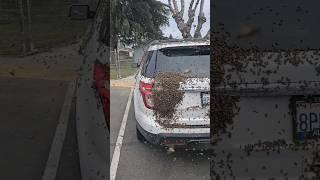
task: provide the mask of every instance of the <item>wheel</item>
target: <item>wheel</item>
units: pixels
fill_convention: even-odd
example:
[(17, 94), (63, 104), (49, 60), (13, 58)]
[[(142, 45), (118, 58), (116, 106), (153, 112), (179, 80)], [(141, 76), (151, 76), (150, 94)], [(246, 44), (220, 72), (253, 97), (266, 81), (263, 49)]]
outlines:
[(146, 139), (145, 138), (141, 133), (138, 128), (136, 128), (136, 132), (137, 138), (140, 142), (146, 142)]

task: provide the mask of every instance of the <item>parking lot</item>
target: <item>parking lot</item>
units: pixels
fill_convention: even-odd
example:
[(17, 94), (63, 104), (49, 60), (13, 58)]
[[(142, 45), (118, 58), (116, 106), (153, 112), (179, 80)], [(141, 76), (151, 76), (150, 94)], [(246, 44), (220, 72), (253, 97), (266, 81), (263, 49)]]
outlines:
[[(59, 157), (54, 159), (60, 160), (58, 165), (54, 168), (56, 172), (55, 175), (57, 180), (68, 179), (81, 179), (78, 155), (75, 120), (75, 104), (72, 100), (73, 96), (73, 91), (67, 95), (69, 83), (76, 81), (80, 61), (77, 52), (78, 46), (69, 46), (49, 52), (23, 58), (5, 57), (1, 57), (0, 66), (0, 123), (1, 132), (0, 143), (1, 148), (0, 153), (0, 179), (21, 180), (41, 180), (47, 165), (49, 156), (52, 152), (53, 142), (60, 119), (64, 119), (66, 129), (60, 150)], [(64, 109), (66, 112), (63, 118), (60, 117)], [(69, 105), (67, 110), (65, 104)]]
[[(51, 147), (52, 142), (58, 122), (60, 113), (65, 99), (68, 81), (56, 81), (32, 79), (10, 78), (0, 78), (0, 84), (1, 88), (0, 93), (0, 114), (1, 120), (0, 125), (1, 131), (0, 169), (1, 167), (0, 179), (5, 179), (20, 180), (18, 179), (32, 180), (41, 179), (47, 162)], [(61, 160), (57, 170), (57, 179), (79, 179), (80, 175), (77, 150), (75, 131), (74, 104), (72, 104), (69, 119), (69, 125), (61, 155)]]
[[(125, 180), (127, 179), (138, 180), (142, 179), (151, 180), (157, 179), (180, 180), (196, 179), (205, 180), (209, 179), (210, 157), (210, 152), (208, 151), (194, 150), (186, 148), (176, 149), (174, 153), (170, 153), (164, 148), (152, 146), (149, 144), (143, 144), (137, 140), (135, 128), (136, 125), (133, 107), (133, 102), (131, 102), (128, 114), (127, 122), (125, 128), (122, 144), (120, 151), (120, 156), (116, 170), (116, 180)], [(129, 88), (119, 88), (113, 87), (111, 90), (111, 142), (111, 160), (114, 155), (114, 151), (116, 144), (123, 117), (126, 112), (125, 112), (130, 90)], [(111, 169), (111, 174), (115, 173)]]
[[(54, 74), (55, 69), (62, 69), (57, 67), (48, 68), (54, 73), (47, 73), (43, 77), (37, 69), (27, 69), (32, 67), (24, 63), (22, 71), (16, 70), (14, 76), (9, 73), (1, 75), (0, 82), (1, 87), (0, 94), (0, 99), (1, 135), (0, 166), (1, 170), (0, 179), (8, 179), (17, 180), (21, 179), (30, 180), (41, 180), (50, 154), (54, 137), (69, 85), (75, 78), (74, 74), (60, 76), (59, 73)], [(118, 162), (116, 168), (116, 179), (148, 179), (209, 179), (209, 169), (210, 153), (207, 151), (194, 151), (191, 149), (178, 149), (173, 153), (169, 153), (166, 149), (139, 142), (136, 138), (134, 113), (132, 101), (126, 112), (130, 88), (111, 87), (111, 127), (110, 155), (112, 159), (120, 128), (123, 123), (124, 114), (127, 113), (127, 123), (125, 124), (124, 134)], [(66, 134), (62, 148), (59, 164), (56, 168), (56, 179), (81, 179), (76, 133), (75, 118), (75, 104), (72, 100)]]

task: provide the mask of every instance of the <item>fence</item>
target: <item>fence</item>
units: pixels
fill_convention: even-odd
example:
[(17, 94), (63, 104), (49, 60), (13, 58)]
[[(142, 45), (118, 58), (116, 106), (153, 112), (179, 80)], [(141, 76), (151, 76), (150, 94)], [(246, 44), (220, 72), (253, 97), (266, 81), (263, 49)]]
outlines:
[(0, 0), (0, 55), (24, 55), (38, 51), (46, 50), (54, 47), (58, 47), (62, 45), (66, 45), (79, 39), (86, 30), (88, 22), (86, 21), (73, 21), (68, 18), (68, 13), (70, 5), (77, 2), (76, 0), (52, 0), (48, 1), (38, 0)]
[(117, 52), (116, 51), (112, 51), (111, 62), (110, 61), (111, 78), (116, 79), (117, 79), (129, 76), (135, 74), (138, 68), (133, 64), (141, 63), (141, 60), (147, 55), (146, 52), (148, 48), (153, 41), (154, 40), (146, 40), (145, 43), (135, 47), (136, 48), (125, 48), (125, 47), (118, 44), (119, 48), (120, 46), (119, 52), (119, 56), (117, 56)]
[(12, 16), (13, 17), (15, 17), (17, 12), (18, 6), (17, 1), (6, 1), (2, 0), (1, 2), (0, 0), (0, 23), (7, 23), (13, 20)]
[(110, 63), (111, 77), (113, 79), (118, 79), (126, 77), (132, 75), (136, 72), (137, 68), (137, 67), (132, 66), (133, 64), (133, 49), (129, 48), (119, 48), (119, 53), (117, 53), (117, 50), (111, 52), (111, 59)]

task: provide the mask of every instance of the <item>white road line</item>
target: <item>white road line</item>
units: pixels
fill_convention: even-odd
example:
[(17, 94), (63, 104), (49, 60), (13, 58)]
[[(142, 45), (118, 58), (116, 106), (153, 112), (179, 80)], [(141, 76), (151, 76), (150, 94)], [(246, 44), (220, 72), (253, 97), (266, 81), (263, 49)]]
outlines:
[(120, 154), (123, 140), (124, 135), (126, 126), (131, 103), (133, 91), (133, 88), (131, 88), (125, 111), (122, 121), (121, 125), (117, 139), (113, 155), (110, 168), (110, 180), (115, 180), (118, 166), (120, 158)]
[(48, 160), (47, 160), (42, 180), (55, 180), (61, 154), (67, 129), (69, 118), (72, 101), (76, 83), (75, 82), (71, 82), (68, 87), (65, 97), (61, 112), (60, 113), (58, 125), (57, 125), (53, 141), (51, 145), (50, 154), (49, 152)]

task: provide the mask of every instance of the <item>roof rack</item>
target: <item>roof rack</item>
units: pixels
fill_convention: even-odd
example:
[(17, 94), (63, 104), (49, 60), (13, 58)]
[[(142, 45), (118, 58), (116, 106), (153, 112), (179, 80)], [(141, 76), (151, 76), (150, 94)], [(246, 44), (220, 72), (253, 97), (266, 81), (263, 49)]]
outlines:
[(146, 46), (144, 47), (148, 48), (148, 51), (153, 50), (154, 50), (171, 47), (177, 47), (182, 46), (180, 47), (187, 46), (195, 46), (210, 45), (210, 40), (208, 39), (198, 38), (200, 39), (179, 39), (161, 40), (157, 40), (153, 41)]
[(173, 42), (171, 43), (180, 42), (199, 42), (210, 41), (209, 39), (201, 38), (188, 38), (184, 39), (176, 39), (160, 40), (155, 40), (151, 41), (149, 45), (152, 45), (164, 43), (169, 43)]

